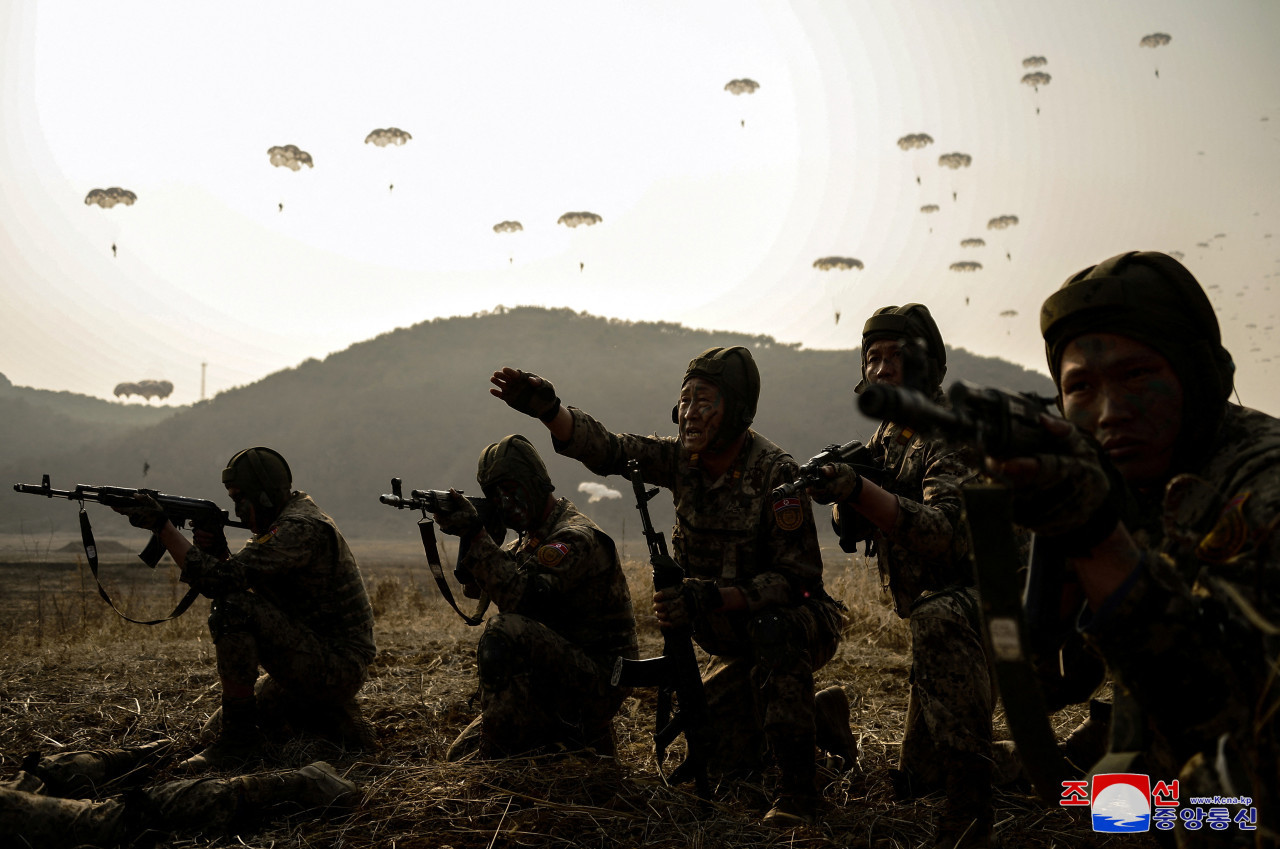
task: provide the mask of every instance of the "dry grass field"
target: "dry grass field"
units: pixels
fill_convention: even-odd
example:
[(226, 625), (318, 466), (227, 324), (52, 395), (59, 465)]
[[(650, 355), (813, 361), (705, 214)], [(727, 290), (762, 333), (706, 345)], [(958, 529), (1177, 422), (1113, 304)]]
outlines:
[[(836, 551), (828, 555), (828, 585), (850, 607), (849, 626), (837, 657), (819, 673), (818, 686), (841, 683), (852, 697), (854, 731), (862, 738), (862, 775), (822, 774), (828, 807), (820, 824), (791, 831), (770, 830), (757, 823), (770, 802), (772, 775), (764, 785), (721, 785), (708, 805), (694, 798), (691, 787), (666, 787), (652, 755), (653, 693), (645, 691), (628, 700), (617, 722), (619, 757), (615, 763), (574, 758), (445, 764), (444, 750), (474, 714), (476, 629), (467, 628), (439, 598), (417, 551), (394, 543), (355, 545), (376, 610), (378, 654), (363, 695), (364, 708), (378, 728), (381, 749), (373, 755), (350, 755), (310, 740), (269, 749), (270, 761), (287, 767), (325, 758), (364, 791), (359, 809), (338, 819), (273, 821), (241, 835), (181, 835), (165, 845), (177, 847), (304, 847), (488, 849), (492, 847), (867, 847), (899, 849), (921, 845), (942, 802), (936, 795), (906, 806), (892, 802), (885, 770), (894, 763), (907, 704), (908, 631), (883, 603), (874, 570)], [(190, 750), (202, 723), (217, 706), (219, 693), (202, 600), (178, 620), (150, 628), (126, 623), (102, 604), (81, 553), (61, 550), (65, 540), (0, 539), (0, 779), (11, 778), (24, 754), (143, 743), (166, 735)], [(1062, 809), (1042, 807), (1023, 789), (997, 793), (997, 821), (1004, 847), (1154, 846), (1144, 838), (1108, 839)], [(164, 616), (184, 590), (167, 558), (154, 573), (125, 553), (104, 556), (103, 577), (118, 604), (137, 619)], [(630, 562), (627, 569), (638, 607), (649, 596), (647, 564)], [(640, 615), (642, 656), (660, 653), (660, 637), (649, 616)], [(1079, 722), (1077, 713), (1054, 717), (1061, 731)]]

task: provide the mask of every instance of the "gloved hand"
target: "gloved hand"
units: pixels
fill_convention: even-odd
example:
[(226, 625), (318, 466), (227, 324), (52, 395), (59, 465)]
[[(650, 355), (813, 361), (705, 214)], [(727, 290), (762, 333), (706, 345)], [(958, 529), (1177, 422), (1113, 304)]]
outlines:
[(473, 505), (460, 493), (450, 488), (450, 497), (447, 507), (438, 512), (433, 512), (433, 517), (439, 527), (444, 533), (465, 538), (472, 536), (482, 528), (482, 523), (478, 513)]
[(158, 532), (168, 521), (159, 503), (151, 496), (144, 493), (139, 493), (134, 496), (135, 504), (122, 507), (113, 506), (112, 510), (129, 518), (129, 523), (135, 527), (154, 532)]
[(561, 402), (550, 382), (534, 374), (516, 369), (504, 368), (501, 372), (495, 373), (491, 380), (496, 388), (489, 391), (500, 398), (511, 408), (547, 423), (554, 419), (561, 407)]
[(200, 550), (224, 560), (229, 555), (229, 547), (223, 526), (220, 524), (212, 528), (194, 527), (192, 536), (193, 542)]
[(666, 588), (655, 593), (653, 598), (655, 615), (661, 627), (682, 627), (690, 624), (707, 613), (723, 606), (723, 599), (719, 588), (715, 582), (707, 579), (685, 578), (680, 586)]
[(841, 503), (858, 497), (861, 493), (863, 482), (862, 476), (850, 465), (839, 463), (825, 465), (821, 469), (822, 481), (810, 484), (807, 489), (813, 501), (820, 504)]
[(1013, 517), (1015, 522), (1043, 536), (1063, 538), (1070, 552), (1086, 552), (1113, 531), (1120, 517), (1119, 501), (1124, 487), (1102, 456), (1096, 443), (1069, 423), (1054, 417), (1044, 416), (1041, 423), (1058, 441), (1059, 451), (1001, 461), (987, 460), (988, 469), (1014, 487)]

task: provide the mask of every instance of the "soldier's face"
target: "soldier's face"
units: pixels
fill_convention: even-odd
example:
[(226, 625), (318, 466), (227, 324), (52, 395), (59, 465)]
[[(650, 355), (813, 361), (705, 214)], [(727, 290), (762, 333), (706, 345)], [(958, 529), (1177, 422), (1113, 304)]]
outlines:
[(724, 406), (722, 392), (713, 384), (696, 376), (686, 381), (682, 387), (677, 408), (677, 419), (679, 427), (679, 436), (682, 446), (691, 453), (703, 451), (711, 444), (723, 424)]
[(1059, 383), (1065, 417), (1097, 439), (1128, 484), (1140, 488), (1164, 484), (1182, 423), (1183, 391), (1179, 380), (1167, 359), (1148, 346), (1131, 338), (1111, 333), (1087, 333), (1071, 341), (1064, 350)]
[(233, 500), (235, 516), (255, 533), (262, 533), (261, 529), (257, 528), (255, 507), (237, 486), (228, 486), (227, 490), (228, 496)]
[(525, 489), (514, 480), (502, 480), (497, 483), (495, 487), (499, 505), (501, 509), (504, 523), (507, 527), (517, 530), (525, 530), (530, 528), (533, 511), (533, 507), (529, 502)]
[(864, 373), (868, 383), (894, 386), (902, 386), (904, 377), (903, 366), (903, 344), (901, 340), (884, 339), (873, 342), (866, 347)]

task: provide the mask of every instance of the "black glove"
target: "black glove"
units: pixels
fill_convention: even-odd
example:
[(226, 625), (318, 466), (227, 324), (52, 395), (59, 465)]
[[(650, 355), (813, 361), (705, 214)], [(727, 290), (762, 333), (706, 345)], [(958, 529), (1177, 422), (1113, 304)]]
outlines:
[(681, 584), (658, 591), (654, 597), (654, 611), (661, 627), (681, 627), (692, 623), (706, 614), (723, 606), (723, 600), (718, 585), (712, 580), (693, 578), (685, 578)]
[(134, 496), (135, 505), (111, 508), (116, 512), (126, 516), (131, 524), (135, 527), (155, 532), (159, 531), (167, 523), (168, 519), (160, 505), (153, 497), (144, 493), (139, 493)]
[(514, 376), (509, 376), (498, 396), (513, 409), (548, 423), (559, 413), (561, 402), (550, 382), (532, 373), (516, 370)]
[(813, 501), (820, 504), (842, 503), (848, 500), (856, 500), (861, 492), (863, 484), (862, 476), (851, 466), (843, 463), (838, 463), (822, 467), (821, 471), (822, 477), (819, 482), (810, 484), (807, 489)]
[(482, 522), (476, 509), (461, 493), (451, 489), (449, 503), (437, 512), (433, 512), (433, 516), (437, 524), (444, 533), (464, 538), (468, 538), (476, 534), (482, 527)]

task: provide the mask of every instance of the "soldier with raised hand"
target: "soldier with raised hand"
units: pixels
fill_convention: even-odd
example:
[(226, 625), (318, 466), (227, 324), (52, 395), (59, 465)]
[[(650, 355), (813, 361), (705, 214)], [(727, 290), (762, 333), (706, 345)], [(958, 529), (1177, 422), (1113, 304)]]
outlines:
[[(797, 478), (798, 466), (790, 456), (751, 428), (760, 389), (759, 372), (748, 348), (711, 347), (689, 362), (671, 418), (680, 427), (677, 438), (612, 433), (584, 411), (562, 405), (550, 381), (510, 367), (493, 374), (491, 392), (516, 410), (539, 419), (550, 429), (557, 452), (579, 460), (596, 475), (625, 475), (628, 461), (637, 460), (644, 481), (672, 490), (677, 522), (672, 535), (673, 556), (688, 574), (681, 587), (655, 593), (654, 611), (661, 628), (693, 624), (695, 641), (712, 656), (704, 682), (714, 736), (710, 764), (713, 773), (758, 772), (765, 766), (765, 743), (780, 771), (779, 792), (764, 822), (787, 827), (814, 820), (818, 809), (814, 675), (836, 652), (843, 620), (840, 606), (823, 588), (821, 559), (809, 498), (773, 498), (773, 488)], [(852, 759), (846, 702), (841, 740)]]
[(627, 693), (610, 685), (613, 661), (619, 656), (634, 660), (639, 649), (630, 593), (613, 540), (566, 498), (557, 498), (544, 462), (526, 437), (514, 434), (488, 446), (479, 457), (477, 479), (486, 497), (495, 503), (505, 525), (520, 534), (516, 540), (501, 549), (484, 529), (474, 505), (454, 491), (447, 510), (433, 515), (443, 531), (468, 541), (458, 569), (470, 595), (485, 593), (501, 612), (487, 620), (476, 651), (482, 712), (449, 748), (448, 760), (459, 760), (478, 750), (480, 757), (495, 758), (556, 749), (589, 750), (607, 758), (615, 755), (613, 720)]
[(357, 562), (333, 520), (305, 493), (292, 490), (292, 473), (285, 459), (271, 448), (253, 447), (234, 454), (221, 476), (237, 515), (255, 534), (241, 550), (231, 555), (224, 539), (197, 530), (194, 545), (170, 523), (154, 499), (140, 495), (137, 507), (117, 508), (135, 525), (155, 532), (181, 570), (180, 579), (212, 600), (209, 623), (222, 690), (221, 707), (205, 728), (216, 737), (204, 750), (181, 764), (187, 770), (238, 768), (261, 756), (264, 730), (284, 733), (317, 732), (353, 750), (373, 750), (377, 743), (372, 725), (363, 715), (356, 698), (375, 654), (372, 610)]
[[(1226, 829), (1175, 830), (1179, 845), (1275, 845), (1280, 838), (1280, 741), (1277, 734), (1280, 650), (1280, 419), (1230, 403), (1234, 369), (1209, 300), (1197, 280), (1176, 259), (1159, 252), (1128, 252), (1073, 274), (1042, 306), (1040, 324), (1066, 424), (1045, 417), (1045, 426), (1061, 437), (1062, 453), (987, 462), (1017, 486), (1015, 508), (1027, 526), (1059, 539), (1088, 604), (1078, 624), (1086, 640), (1102, 655), (1116, 684), (1111, 751), (1092, 771), (1147, 773), (1153, 782), (1177, 780), (1183, 807), (1194, 797), (1251, 797), (1253, 803), (1228, 807), (1232, 821)], [(1137, 507), (1121, 521), (1118, 504), (1096, 452), (1079, 433), (1089, 434), (1119, 473)]]
[[(982, 637), (979, 602), (962, 519), (960, 485), (975, 476), (974, 459), (964, 451), (887, 420), (880, 424), (866, 446), (886, 473), (879, 484), (865, 478), (847, 464), (826, 466), (824, 484), (810, 488), (815, 502), (834, 504), (832, 520), (846, 550), (853, 551), (859, 541), (868, 540), (876, 557), (881, 580), (899, 616), (910, 621), (911, 663), (908, 709), (898, 768), (892, 772), (895, 793), (904, 801), (942, 788), (947, 800), (932, 845), (939, 848), (988, 846), (992, 829), (991, 750), (994, 684)], [(946, 352), (938, 326), (925, 305), (913, 303), (879, 309), (863, 325), (861, 379), (853, 391), (860, 394), (868, 384), (915, 387), (939, 404), (947, 403), (940, 387), (946, 372)]]

